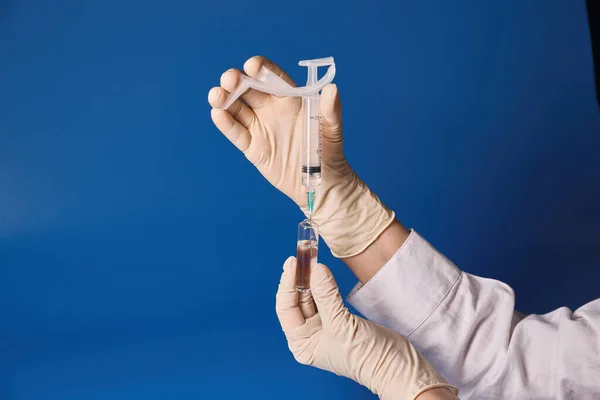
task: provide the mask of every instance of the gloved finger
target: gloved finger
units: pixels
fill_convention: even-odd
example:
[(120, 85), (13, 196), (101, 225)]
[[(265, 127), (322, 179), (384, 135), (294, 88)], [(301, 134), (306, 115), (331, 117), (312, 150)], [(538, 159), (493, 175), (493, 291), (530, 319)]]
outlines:
[[(279, 66), (266, 58), (262, 56), (254, 56), (246, 61), (244, 65), (244, 70), (248, 76), (254, 77), (258, 75), (263, 66), (268, 69), (286, 82), (293, 87), (297, 87), (295, 83), (288, 74), (283, 71)], [(257, 105), (252, 107), (256, 109), (260, 107), (266, 101), (264, 98), (261, 98), (262, 104), (261, 104), (256, 100)], [(299, 100), (294, 98), (290, 98), (294, 100)], [(271, 95), (268, 96), (271, 98)]]
[(314, 300), (324, 326), (336, 324), (346, 313), (347, 309), (344, 304), (337, 284), (330, 269), (322, 264), (318, 264), (312, 269), (311, 280), (311, 289)]
[(268, 69), (293, 87), (296, 87), (296, 85), (292, 78), (286, 73), (276, 64), (265, 57), (261, 56), (254, 56), (247, 60), (244, 66), (244, 70), (249, 76), (253, 77), (257, 75), (260, 71), (263, 66)]
[(306, 320), (306, 323), (300, 327), (294, 330), (284, 331), (286, 337), (288, 341), (288, 346), (295, 359), (302, 364), (309, 365), (314, 361), (316, 350), (320, 342), (319, 338), (314, 336), (318, 335), (323, 328), (322, 322), (319, 315), (314, 315), (314, 316)]
[(298, 301), (299, 307), (304, 318), (307, 319), (315, 315), (316, 313), (316, 309), (313, 298), (311, 292), (299, 292), (298, 295)]
[[(249, 89), (240, 96), (248, 105), (254, 109), (257, 109), (261, 107), (271, 98), (269, 94), (253, 89)], [(236, 89), (240, 81), (242, 72), (236, 69), (230, 69), (224, 73), (221, 77), (221, 86), (228, 91), (231, 92)]]
[(211, 117), (215, 125), (223, 134), (226, 137), (240, 150), (245, 153), (251, 143), (251, 136), (247, 129), (234, 119), (232, 115), (227, 112), (214, 107), (211, 111)]
[(284, 331), (295, 329), (305, 324), (305, 320), (298, 303), (298, 293), (295, 287), (296, 269), (296, 261), (295, 257), (289, 257), (284, 264), (284, 270), (282, 274), (276, 298), (276, 312), (281, 325)]
[(342, 108), (336, 84), (328, 84), (322, 91), (320, 104), (322, 119), (322, 135), (323, 141), (335, 144), (341, 144), (343, 139), (342, 120)]
[[(227, 112), (231, 114), (235, 120), (247, 129), (249, 129), (256, 119), (256, 116), (250, 108), (243, 104), (243, 102), (238, 99), (228, 108)], [(221, 107), (225, 102), (229, 94), (223, 87), (216, 87), (209, 90), (208, 100), (210, 105), (215, 108)]]

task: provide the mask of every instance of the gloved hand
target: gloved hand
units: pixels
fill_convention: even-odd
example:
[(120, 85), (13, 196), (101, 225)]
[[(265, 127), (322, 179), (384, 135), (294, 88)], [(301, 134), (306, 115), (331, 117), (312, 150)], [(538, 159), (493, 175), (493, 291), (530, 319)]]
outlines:
[[(225, 102), (228, 91), (232, 91), (239, 82), (241, 71), (232, 69), (221, 75), (221, 87), (212, 88), (208, 97), (212, 107), (211, 116), (216, 126), (247, 158), (271, 184), (295, 201), (305, 214), (307, 213), (307, 195), (301, 184), (302, 98), (280, 98), (251, 89), (242, 96), (244, 103), (238, 99), (226, 112), (218, 109)], [(343, 145), (341, 106), (336, 85), (329, 85), (323, 90), (320, 104), (322, 119), (322, 184), (316, 191), (313, 219), (319, 226), (321, 235), (335, 256), (341, 258), (357, 255), (366, 249), (394, 220), (394, 213), (383, 205), (375, 194), (371, 192), (352, 170), (343, 153)], [(264, 65), (289, 83), (295, 86), (294, 82), (276, 65), (261, 57), (253, 57), (244, 64), (244, 71), (251, 77), (255, 76)]]
[(309, 365), (347, 377), (368, 388), (384, 400), (395, 400), (414, 399), (425, 391), (436, 388), (445, 388), (446, 398), (455, 398), (458, 393), (457, 389), (447, 383), (404, 337), (392, 330), (351, 314), (344, 305), (336, 283), (329, 269), (323, 265), (318, 265), (313, 269), (311, 277), (311, 293), (298, 293), (295, 288), (295, 277), (296, 261), (294, 257), (290, 257), (285, 264), (276, 300), (276, 311), (291, 351), (297, 361), (305, 365)]

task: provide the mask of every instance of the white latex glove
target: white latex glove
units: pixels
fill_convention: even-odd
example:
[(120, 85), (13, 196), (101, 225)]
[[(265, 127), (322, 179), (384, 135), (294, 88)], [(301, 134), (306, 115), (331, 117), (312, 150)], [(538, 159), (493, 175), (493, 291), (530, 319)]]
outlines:
[[(221, 76), (221, 87), (212, 88), (208, 97), (212, 107), (211, 116), (217, 128), (235, 145), (272, 185), (296, 202), (303, 212), (307, 214), (307, 195), (301, 184), (302, 98), (280, 98), (251, 89), (242, 96), (244, 103), (238, 99), (226, 112), (218, 109), (225, 102), (227, 94), (236, 87), (240, 79), (241, 70), (230, 69)], [(336, 85), (329, 85), (323, 90), (321, 99), (322, 131), (322, 184), (316, 191), (313, 219), (319, 225), (321, 235), (335, 256), (341, 258), (357, 255), (366, 249), (394, 221), (394, 213), (383, 205), (355, 174), (344, 157), (343, 148), (341, 105)], [(294, 86), (294, 82), (276, 65), (261, 57), (253, 57), (245, 63), (244, 70), (248, 76), (255, 76), (263, 65)]]
[(310, 293), (298, 293), (295, 288), (295, 275), (296, 261), (294, 257), (290, 257), (285, 264), (276, 300), (276, 309), (278, 317), (292, 353), (298, 362), (316, 367), (351, 379), (368, 388), (384, 400), (412, 400), (424, 392), (436, 388), (448, 388), (447, 395), (453, 399), (458, 393), (457, 389), (447, 383), (404, 337), (392, 330), (351, 314), (344, 305), (334, 278), (327, 267), (319, 264), (313, 270), (311, 277), (312, 298)]

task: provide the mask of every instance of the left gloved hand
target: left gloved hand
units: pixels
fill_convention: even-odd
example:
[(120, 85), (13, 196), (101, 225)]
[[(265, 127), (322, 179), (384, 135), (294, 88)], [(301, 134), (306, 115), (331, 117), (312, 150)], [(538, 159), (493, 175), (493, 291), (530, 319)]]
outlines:
[(290, 257), (285, 264), (276, 300), (276, 311), (291, 351), (297, 361), (305, 365), (309, 365), (347, 377), (368, 388), (384, 400), (412, 400), (421, 394), (435, 388), (447, 388), (441, 390), (452, 398), (458, 393), (457, 389), (450, 385), (438, 373), (403, 336), (392, 330), (351, 314), (345, 306), (331, 272), (328, 268), (320, 264), (313, 268), (311, 276), (311, 293), (300, 293), (295, 290), (296, 262), (295, 257)]

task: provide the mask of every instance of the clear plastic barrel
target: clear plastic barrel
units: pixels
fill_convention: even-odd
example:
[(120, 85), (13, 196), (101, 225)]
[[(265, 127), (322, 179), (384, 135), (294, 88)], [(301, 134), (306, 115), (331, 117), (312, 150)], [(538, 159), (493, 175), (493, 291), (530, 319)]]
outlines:
[(296, 289), (301, 292), (310, 292), (310, 279), (312, 268), (316, 265), (318, 257), (318, 227), (314, 222), (307, 220), (303, 220), (298, 226), (297, 255)]
[(303, 110), (304, 114), (303, 131), (302, 156), (302, 186), (309, 188), (317, 188), (321, 183), (321, 129), (320, 106), (320, 96), (308, 97), (303, 99)]

